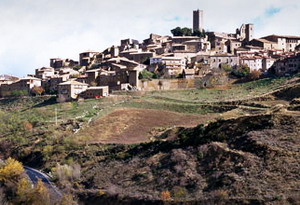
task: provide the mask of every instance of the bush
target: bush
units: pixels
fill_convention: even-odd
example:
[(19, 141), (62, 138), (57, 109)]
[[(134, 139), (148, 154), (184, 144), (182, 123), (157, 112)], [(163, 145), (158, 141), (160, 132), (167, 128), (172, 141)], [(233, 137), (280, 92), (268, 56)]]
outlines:
[(168, 191), (162, 191), (161, 194), (161, 200), (164, 201), (170, 201), (172, 199), (171, 196), (170, 192)]
[(140, 72), (138, 77), (140, 80), (143, 79), (148, 79), (157, 78), (157, 75), (153, 73), (146, 70), (144, 70)]
[(187, 196), (187, 192), (185, 188), (183, 187), (175, 186), (174, 188), (173, 186), (172, 193), (173, 198), (179, 200), (179, 199), (183, 199)]
[(45, 90), (40, 86), (35, 86), (31, 89), (31, 93), (35, 94), (33, 95), (38, 95), (39, 96), (45, 92)]
[(28, 91), (24, 90), (15, 90), (11, 92), (11, 95), (15, 97), (26, 96), (28, 95)]
[(20, 178), (23, 173), (24, 173), (24, 169), (21, 163), (16, 160), (12, 159), (13, 158), (8, 158), (4, 165), (0, 170), (0, 181), (7, 182), (17, 182)]
[(241, 65), (237, 67), (238, 68), (232, 70), (231, 74), (236, 77), (241, 78), (248, 76), (250, 73), (250, 68), (246, 65)]
[(261, 74), (262, 73), (258, 70), (255, 70), (251, 71), (251, 72), (248, 76), (249, 79), (252, 80), (256, 80), (260, 78)]

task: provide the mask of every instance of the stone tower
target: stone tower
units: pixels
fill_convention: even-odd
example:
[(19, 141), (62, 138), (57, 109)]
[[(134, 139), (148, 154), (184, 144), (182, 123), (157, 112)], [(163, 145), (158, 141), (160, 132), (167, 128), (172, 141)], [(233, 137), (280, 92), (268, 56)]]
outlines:
[(246, 25), (245, 31), (246, 35), (246, 39), (245, 37), (246, 42), (250, 42), (253, 38), (254, 32), (254, 25), (252, 24), (246, 24), (245, 27)]
[(193, 13), (193, 31), (197, 30), (202, 31), (203, 31), (204, 27), (203, 29), (203, 10), (201, 10), (197, 9), (199, 10), (194, 10)]

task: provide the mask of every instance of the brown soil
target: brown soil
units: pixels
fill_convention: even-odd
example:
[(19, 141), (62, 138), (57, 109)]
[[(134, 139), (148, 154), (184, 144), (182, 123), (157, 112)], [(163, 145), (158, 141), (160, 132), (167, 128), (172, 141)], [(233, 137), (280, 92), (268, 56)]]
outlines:
[(206, 123), (210, 120), (212, 120), (218, 116), (217, 114), (201, 115), (183, 114), (167, 111), (147, 109), (137, 109), (125, 108), (116, 110), (91, 123), (91, 125), (83, 130), (79, 134), (82, 141), (87, 141), (93, 143), (106, 143), (129, 144), (139, 143), (149, 141), (151, 137), (157, 135), (170, 128), (179, 126), (188, 127), (192, 127), (202, 123)]

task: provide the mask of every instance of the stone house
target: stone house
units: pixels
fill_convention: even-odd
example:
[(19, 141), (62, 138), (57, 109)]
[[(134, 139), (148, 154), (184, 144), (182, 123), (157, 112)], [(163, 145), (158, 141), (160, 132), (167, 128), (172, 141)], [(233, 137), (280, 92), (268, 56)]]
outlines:
[(47, 84), (44, 84), (46, 85), (42, 87), (44, 87), (46, 91), (53, 92), (57, 92), (58, 90), (58, 85), (63, 82), (66, 82), (68, 79), (69, 81), (70, 75), (66, 74), (68, 75), (57, 75), (53, 76), (48, 80)]
[(300, 71), (300, 53), (298, 53), (298, 54), (277, 60), (269, 70), (270, 71), (279, 76), (282, 76), (288, 74), (292, 74), (296, 73)]
[(102, 69), (91, 69), (93, 70), (89, 70), (85, 72), (87, 76), (87, 81), (86, 83), (90, 85), (95, 84), (96, 84), (96, 80), (100, 73), (101, 73)]
[(277, 48), (277, 42), (271, 41), (270, 41), (266, 39), (260, 38), (262, 39), (254, 39), (249, 43), (254, 46), (260, 47), (265, 50), (269, 50)]
[(96, 87), (90, 87), (86, 89), (86, 90), (79, 94), (79, 97), (87, 99), (91, 98), (95, 98), (104, 97), (109, 95), (109, 87), (107, 86), (98, 86)]
[(55, 68), (53, 69), (57, 69), (67, 67), (72, 67), (78, 65), (78, 61), (75, 61), (71, 59), (67, 59), (55, 58), (51, 58), (50, 61), (50, 67)]
[(185, 58), (170, 56), (165, 57), (161, 56), (160, 57), (156, 57), (150, 58), (150, 65), (157, 64), (162, 66), (163, 70), (163, 75), (168, 78), (170, 77), (174, 77), (181, 73), (182, 73), (183, 69), (187, 68), (186, 67), (186, 60)]
[(186, 50), (190, 52), (194, 52), (196, 53), (200, 51), (202, 51), (206, 52), (210, 50), (211, 50), (211, 45), (209, 41), (208, 42), (205, 38), (201, 38), (198, 40), (190, 40), (183, 43), (185, 46), (186, 44)]
[(296, 47), (300, 44), (300, 36), (295, 36), (277, 35), (270, 35), (268, 36), (262, 37), (262, 39), (267, 39), (265, 40), (271, 41), (276, 43), (276, 45), (275, 49), (280, 49), (284, 51), (294, 51)]
[(123, 84), (127, 84), (131, 86), (132, 87), (139, 87), (138, 82), (138, 77), (139, 71), (135, 70), (127, 70), (121, 69), (123, 70), (115, 71), (102, 71), (96, 80), (97, 86), (108, 86), (110, 92), (114, 90), (121, 90)]
[(99, 54), (99, 52), (91, 51), (85, 51), (87, 52), (83, 52), (79, 54), (79, 65), (82, 66), (88, 66), (92, 61), (94, 56), (98, 54)]
[(231, 39), (227, 41), (226, 40), (225, 45), (226, 45), (228, 50), (227, 51), (228, 53), (233, 54), (234, 54), (236, 49), (242, 46), (242, 42), (238, 40), (234, 39)]
[(140, 63), (144, 63), (147, 59), (149, 59), (154, 56), (154, 53), (152, 52), (136, 52), (134, 53), (130, 53), (131, 59), (136, 62)]
[(262, 60), (262, 71), (264, 72), (268, 71), (268, 69), (272, 67), (276, 60), (276, 59), (269, 57), (264, 57)]
[(235, 67), (239, 65), (240, 64), (239, 59), (239, 57), (234, 55), (221, 54), (219, 54), (208, 56), (207, 62), (210, 66), (211, 70), (213, 68), (221, 68), (222, 63), (223, 64), (227, 64), (231, 66), (231, 67)]
[(68, 81), (66, 82), (60, 83), (58, 86), (58, 93), (57, 102), (64, 102), (73, 100), (78, 98), (76, 97), (78, 97), (80, 93), (84, 92), (88, 88), (88, 84), (82, 83), (75, 81)]
[(246, 65), (250, 68), (251, 71), (256, 70), (262, 70), (263, 68), (263, 57), (259, 56), (255, 56), (249, 57), (243, 56), (245, 57), (240, 57), (240, 63)]
[(37, 78), (44, 79), (48, 79), (52, 77), (53, 75), (54, 77), (55, 71), (53, 67), (41, 67), (43, 68), (39, 68), (35, 70), (35, 77)]
[(1, 85), (0, 96), (3, 97), (9, 97), (17, 95), (30, 95), (32, 88), (36, 86), (36, 87), (40, 87), (41, 85), (41, 79), (32, 77), (24, 77), (26, 78), (22, 78), (17, 81), (10, 84), (5, 84)]

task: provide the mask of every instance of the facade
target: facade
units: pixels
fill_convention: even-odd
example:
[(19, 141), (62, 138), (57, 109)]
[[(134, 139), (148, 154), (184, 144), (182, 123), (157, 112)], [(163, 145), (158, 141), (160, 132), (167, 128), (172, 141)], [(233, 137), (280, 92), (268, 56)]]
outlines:
[(32, 77), (25, 77), (27, 78), (22, 78), (17, 81), (10, 84), (5, 84), (1, 85), (0, 96), (3, 97), (7, 97), (23, 95), (30, 95), (32, 88), (36, 86), (36, 87), (40, 87), (41, 85), (41, 79), (36, 78)]
[(72, 67), (78, 65), (78, 61), (75, 61), (71, 59), (65, 59), (55, 58), (51, 58), (50, 61), (50, 67), (55, 68), (53, 69), (57, 69), (67, 67)]
[(203, 10), (201, 10), (197, 9), (199, 10), (194, 10), (193, 13), (193, 31), (200, 30), (198, 31), (202, 31), (204, 30), (203, 21)]
[(216, 68), (221, 68), (222, 64), (226, 64), (231, 66), (234, 67), (238, 65), (239, 65), (239, 58), (238, 56), (230, 55), (212, 55), (207, 57), (209, 58), (208, 59), (204, 61), (207, 62), (209, 64), (211, 69)]
[(56, 92), (58, 89), (58, 85), (63, 82), (65, 82), (71, 77), (68, 75), (54, 75), (56, 76), (52, 76), (49, 80), (47, 85), (48, 89), (46, 90), (49, 90), (51, 92)]
[(269, 70), (275, 74), (275, 75), (282, 76), (287, 74), (291, 74), (296, 73), (300, 71), (300, 53), (296, 54), (296, 55), (281, 59), (276, 61), (273, 65)]
[(99, 86), (95, 87), (90, 87), (86, 89), (86, 90), (79, 94), (79, 96), (86, 99), (93, 98), (105, 97), (109, 95), (109, 87), (107, 86)]
[(172, 57), (158, 57), (150, 58), (150, 65), (157, 64), (158, 64), (162, 65), (164, 72), (163, 72), (165, 77), (170, 78), (174, 77), (181, 73), (182, 73), (183, 69), (187, 68), (186, 67), (186, 60), (185, 58), (170, 56)]
[(203, 38), (202, 38), (198, 40), (190, 40), (183, 43), (185, 46), (186, 44), (186, 49), (187, 51), (196, 53), (200, 51), (202, 51), (206, 52), (210, 50), (211, 48), (210, 42)]
[(41, 67), (43, 68), (39, 68), (35, 70), (35, 77), (37, 78), (44, 79), (48, 79), (52, 77), (52, 75), (53, 77), (55, 73), (54, 68), (50, 67)]
[(236, 39), (237, 39), (241, 41), (244, 41), (246, 45), (247, 44), (253, 39), (254, 33), (254, 25), (252, 24), (242, 24), (240, 28), (238, 29), (236, 29), (236, 35), (235, 33)]
[(226, 41), (225, 45), (227, 46), (227, 52), (231, 54), (234, 54), (236, 49), (242, 46), (242, 42), (238, 40), (235, 40), (231, 39), (227, 41)]
[(129, 54), (132, 56), (132, 60), (139, 63), (143, 63), (148, 59), (149, 59), (154, 56), (154, 53), (152, 52), (138, 52), (134, 53)]
[(81, 53), (79, 55), (79, 65), (82, 66), (87, 66), (91, 63), (92, 59), (94, 56), (95, 55), (99, 54), (99, 52), (89, 51)]
[(263, 57), (258, 56), (254, 56), (250, 57), (242, 56), (244, 57), (240, 57), (240, 63), (246, 65), (250, 68), (251, 71), (256, 70), (262, 70), (263, 68)]
[(265, 40), (271, 41), (276, 43), (276, 47), (273, 49), (279, 49), (287, 52), (288, 51), (294, 51), (296, 47), (300, 44), (300, 36), (293, 36), (275, 35), (270, 35), (262, 38), (263, 39), (267, 39)]
[(268, 39), (253, 39), (250, 43), (251, 45), (260, 47), (265, 50), (271, 50), (277, 48), (277, 42), (266, 40)]
[(81, 93), (88, 89), (88, 84), (82, 83), (75, 81), (68, 81), (66, 82), (60, 83), (58, 86), (58, 96), (57, 101), (59, 102), (63, 102), (70, 101), (76, 99), (79, 95)]
[(262, 71), (265, 72), (270, 68), (272, 67), (276, 60), (272, 58), (268, 57), (264, 57), (266, 58), (263, 58), (262, 63)]

